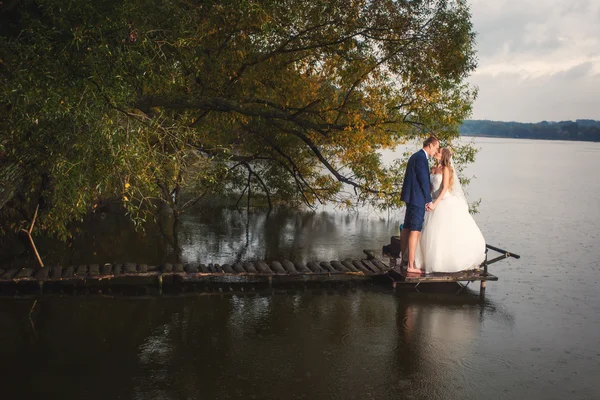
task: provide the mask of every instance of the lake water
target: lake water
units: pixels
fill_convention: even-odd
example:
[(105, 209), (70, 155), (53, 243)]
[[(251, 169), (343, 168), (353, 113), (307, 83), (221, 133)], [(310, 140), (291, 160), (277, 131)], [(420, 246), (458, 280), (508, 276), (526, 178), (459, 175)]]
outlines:
[[(393, 292), (388, 286), (369, 284), (336, 288), (272, 291), (242, 295), (203, 295), (195, 292), (177, 296), (47, 296), (23, 299), (0, 297), (0, 392), (5, 398), (118, 399), (211, 399), (216, 398), (371, 399), (595, 399), (600, 398), (600, 293), (600, 252), (598, 248), (600, 225), (600, 144), (475, 138), (481, 153), (466, 173), (476, 176), (468, 190), (469, 199), (483, 198), (476, 219), (488, 243), (521, 254), (521, 260), (508, 259), (490, 267), (500, 280), (489, 283), (485, 302), (481, 303), (472, 294)], [(185, 215), (180, 236), (182, 261), (224, 262), (251, 258), (325, 260), (363, 256), (362, 249), (380, 249), (396, 231), (403, 213), (379, 214), (363, 210), (360, 214), (321, 212), (252, 213), (248, 219), (233, 211), (215, 210)], [(69, 262), (116, 261), (159, 262), (171, 257), (154, 236), (137, 237), (97, 221), (88, 234), (87, 248), (69, 254)]]

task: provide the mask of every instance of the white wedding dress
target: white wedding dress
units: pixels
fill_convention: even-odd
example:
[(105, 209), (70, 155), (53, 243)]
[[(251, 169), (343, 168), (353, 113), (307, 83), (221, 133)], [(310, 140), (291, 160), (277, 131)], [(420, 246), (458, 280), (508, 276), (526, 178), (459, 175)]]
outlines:
[[(465, 197), (447, 190), (444, 196), (433, 211), (426, 212), (423, 228), (419, 240), (415, 256), (416, 267), (421, 269), (427, 273), (448, 273), (477, 268), (485, 259), (486, 244), (482, 233), (469, 212)], [(431, 174), (432, 198), (435, 200), (441, 192), (442, 174)]]

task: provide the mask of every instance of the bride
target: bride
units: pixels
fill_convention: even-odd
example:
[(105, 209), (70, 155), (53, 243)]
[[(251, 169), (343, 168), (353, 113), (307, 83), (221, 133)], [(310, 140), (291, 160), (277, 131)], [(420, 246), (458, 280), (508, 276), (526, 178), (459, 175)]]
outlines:
[(434, 156), (438, 164), (432, 169), (431, 180), (432, 197), (433, 201), (425, 217), (423, 228), (417, 247), (415, 258), (416, 267), (428, 273), (449, 273), (477, 268), (484, 261), (486, 246), (484, 237), (468, 210), (468, 204), (453, 166), (450, 149), (442, 148)]

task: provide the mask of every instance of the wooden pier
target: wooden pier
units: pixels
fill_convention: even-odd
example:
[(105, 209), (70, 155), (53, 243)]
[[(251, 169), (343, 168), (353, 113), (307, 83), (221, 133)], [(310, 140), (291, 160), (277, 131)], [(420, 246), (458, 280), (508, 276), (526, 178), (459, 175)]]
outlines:
[[(498, 281), (498, 277), (488, 272), (488, 268), (491, 264), (511, 257), (517, 259), (521, 258), (518, 254), (512, 253), (494, 246), (486, 245), (486, 254), (485, 259), (478, 269), (471, 270), (467, 270), (454, 273), (431, 273), (423, 275), (410, 274), (400, 268), (397, 267), (398, 259), (391, 255), (389, 264), (391, 268), (386, 275), (391, 279), (394, 290), (399, 286), (409, 286), (418, 291), (418, 285), (432, 283), (456, 283), (459, 287), (458, 293), (464, 290), (470, 283), (480, 281), (480, 297), (484, 298), (487, 285), (487, 281)], [(501, 254), (493, 259), (488, 258), (489, 249)]]
[(388, 275), (392, 281), (392, 285), (394, 289), (399, 285), (409, 286), (418, 291), (418, 287), (422, 284), (439, 283), (453, 283), (457, 284), (459, 288), (457, 293), (462, 292), (470, 283), (480, 281), (480, 295), (485, 295), (486, 281), (497, 281), (498, 277), (489, 273), (484, 273), (481, 268), (475, 270), (456, 272), (458, 273), (433, 273), (421, 276), (408, 274), (404, 271), (399, 272), (395, 269), (391, 269), (388, 273)]
[(36, 268), (0, 268), (0, 294), (5, 287), (37, 289), (62, 287), (107, 287), (123, 285), (134, 286), (156, 286), (161, 294), (165, 285), (192, 283), (225, 283), (241, 282), (252, 285), (262, 282), (270, 285), (274, 283), (309, 282), (337, 282), (381, 278), (388, 282), (392, 281), (393, 288), (401, 286), (418, 290), (419, 285), (435, 283), (452, 283), (458, 285), (460, 292), (473, 282), (480, 282), (480, 296), (485, 295), (486, 281), (497, 281), (498, 277), (489, 273), (488, 265), (509, 257), (520, 258), (519, 255), (488, 245), (486, 249), (500, 252), (500, 256), (489, 260), (486, 253), (486, 259), (477, 270), (465, 271), (454, 273), (435, 273), (423, 275), (410, 275), (397, 266), (398, 259), (392, 256), (379, 259), (372, 250), (364, 250), (367, 259), (351, 259), (340, 261), (307, 262), (291, 261), (250, 261), (231, 264), (166, 264), (159, 266), (132, 263), (116, 264), (99, 264), (44, 267)]
[(232, 264), (166, 264), (159, 266), (132, 263), (118, 264), (98, 264), (71, 266), (59, 266), (36, 268), (22, 268), (0, 269), (0, 289), (4, 286), (21, 286), (35, 284), (42, 290), (44, 286), (66, 285), (70, 286), (143, 285), (157, 285), (160, 291), (165, 284), (192, 282), (215, 282), (219, 280), (233, 280), (237, 278), (253, 281), (275, 282), (314, 281), (335, 281), (369, 279), (386, 275), (391, 268), (378, 258), (323, 262), (262, 261), (240, 262)]

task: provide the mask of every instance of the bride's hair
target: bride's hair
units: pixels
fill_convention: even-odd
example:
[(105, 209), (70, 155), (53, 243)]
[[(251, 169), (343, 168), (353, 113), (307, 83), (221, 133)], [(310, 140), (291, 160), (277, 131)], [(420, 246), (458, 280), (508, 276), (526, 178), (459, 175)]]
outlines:
[(451, 191), (453, 187), (454, 183), (454, 170), (451, 161), (452, 152), (447, 148), (442, 148), (440, 149), (441, 153), (441, 159), (439, 163), (440, 166), (448, 168), (450, 173), (449, 186), (449, 190)]

